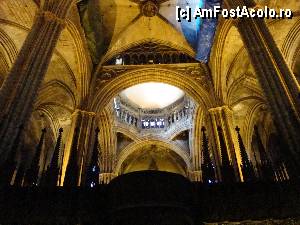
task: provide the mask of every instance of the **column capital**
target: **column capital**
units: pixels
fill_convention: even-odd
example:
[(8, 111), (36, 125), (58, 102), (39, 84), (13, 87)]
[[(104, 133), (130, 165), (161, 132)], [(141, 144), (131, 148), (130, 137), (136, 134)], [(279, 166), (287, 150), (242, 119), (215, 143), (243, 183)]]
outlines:
[(95, 112), (91, 112), (79, 109), (77, 109), (72, 113), (71, 117), (75, 116), (80, 113), (84, 115), (95, 117), (96, 115), (96, 113)]
[(208, 109), (208, 110), (210, 113), (214, 113), (223, 111), (232, 112), (232, 111), (231, 107), (230, 109), (228, 105), (222, 105), (224, 106), (220, 106), (213, 108)]
[(99, 176), (100, 184), (106, 184), (110, 183), (110, 181), (114, 178), (118, 176), (114, 173), (100, 173)]
[(61, 18), (52, 12), (50, 11), (45, 11), (42, 9), (38, 10), (38, 11), (36, 15), (36, 17), (41, 17), (45, 18), (45, 20), (49, 21), (53, 21), (58, 23), (64, 26), (66, 26), (66, 19), (62, 18)]
[(188, 175), (190, 179), (190, 180), (198, 182), (202, 181), (202, 172), (199, 170), (191, 170), (193, 171), (188, 171)]
[(48, 21), (53, 21), (58, 23), (64, 26), (66, 25), (66, 21), (65, 19), (67, 15), (69, 10), (70, 10), (71, 6), (75, 1), (76, 0), (44, 0), (44, 2), (41, 6), (36, 15), (38, 17), (43, 17)]

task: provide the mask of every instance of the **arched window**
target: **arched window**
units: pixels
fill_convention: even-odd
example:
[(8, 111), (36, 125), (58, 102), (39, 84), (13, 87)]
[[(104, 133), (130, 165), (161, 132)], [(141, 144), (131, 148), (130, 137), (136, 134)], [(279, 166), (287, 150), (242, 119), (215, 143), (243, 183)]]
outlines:
[(148, 64), (154, 64), (154, 55), (153, 54), (149, 54), (147, 58), (148, 58), (147, 61)]
[(169, 64), (171, 61), (170, 55), (167, 53), (168, 54), (164, 54), (163, 59), (163, 60), (165, 64)]
[(118, 53), (104, 64), (107, 65), (134, 65), (155, 64), (185, 63), (188, 62), (198, 62), (186, 54), (168, 46), (152, 42), (148, 42), (133, 47), (124, 51), (123, 53)]
[(131, 64), (136, 65), (140, 64), (139, 63), (139, 60), (137, 55), (135, 53), (133, 56), (132, 54), (131, 60)]
[(179, 62), (178, 55), (175, 53), (173, 53), (172, 56), (172, 63), (176, 64), (177, 63)]
[(126, 65), (130, 65), (130, 56), (127, 54), (125, 54), (124, 57), (124, 64)]
[(140, 64), (147, 64), (147, 60), (145, 55), (143, 54), (142, 53), (139, 57)]
[(161, 64), (163, 62), (162, 55), (159, 53), (155, 55), (154, 62), (156, 64)]
[(182, 53), (181, 53), (179, 57), (180, 61), (180, 63), (186, 63), (187, 62), (186, 55)]

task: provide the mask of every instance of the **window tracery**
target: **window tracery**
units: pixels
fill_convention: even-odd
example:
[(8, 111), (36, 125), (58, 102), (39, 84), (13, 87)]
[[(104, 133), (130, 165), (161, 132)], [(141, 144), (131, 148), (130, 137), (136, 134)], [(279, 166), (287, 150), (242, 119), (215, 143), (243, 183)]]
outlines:
[(122, 53), (115, 56), (105, 63), (104, 65), (135, 65), (158, 64), (170, 64), (185, 63), (198, 62), (187, 54), (176, 49), (169, 47), (165, 45), (159, 44), (152, 42), (148, 42), (143, 44), (135, 46), (129, 49)]

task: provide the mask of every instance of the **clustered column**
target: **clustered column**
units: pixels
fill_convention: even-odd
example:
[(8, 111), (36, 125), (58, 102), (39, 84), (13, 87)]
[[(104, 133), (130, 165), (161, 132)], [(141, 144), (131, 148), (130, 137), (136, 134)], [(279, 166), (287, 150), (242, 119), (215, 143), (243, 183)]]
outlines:
[[(242, 18), (237, 22), (237, 26), (245, 45), (259, 81), (268, 100), (275, 123), (286, 144), (286, 150), (283, 154), (286, 158), (286, 163), (290, 174), (293, 178), (299, 176), (300, 164), (300, 98), (299, 100), (300, 87), (293, 73), (288, 66), (280, 50), (276, 44), (268, 28), (264, 19), (252, 18)], [(254, 0), (225, 0), (230, 8), (235, 8), (238, 6), (256, 7)]]
[(81, 110), (76, 110), (72, 116), (72, 122), (70, 130), (68, 139), (66, 143), (64, 161), (63, 159), (62, 176), (61, 185), (71, 186), (75, 186), (84, 185), (85, 177), (86, 176), (85, 172), (88, 166), (88, 162), (91, 155), (91, 151), (93, 148), (94, 139), (93, 141), (95, 120), (95, 113)]
[(72, 4), (73, 0), (45, 0), (43, 4), (36, 14), (32, 28), (28, 35), (12, 68), (0, 91), (0, 120), (2, 120), (0, 131), (0, 145), (1, 163), (3, 163), (8, 155), (12, 150), (14, 141), (17, 135), (16, 129), (21, 125), (24, 125), (33, 110), (33, 105), (36, 98), (38, 90), (43, 80), (45, 75), (54, 50), (59, 38), (61, 32), (65, 26), (65, 19)]
[[(226, 105), (221, 107), (213, 108), (209, 110), (210, 117), (210, 121), (212, 125), (213, 134), (215, 142), (215, 146), (217, 151), (215, 155), (217, 156), (215, 160), (216, 161), (218, 178), (219, 176), (223, 180), (221, 168), (226, 165), (222, 165), (222, 157), (229, 157), (230, 163), (234, 171), (235, 180), (240, 182), (240, 170), (239, 166), (238, 159), (240, 159), (238, 149), (238, 142), (233, 129), (232, 112)], [(223, 141), (225, 143), (222, 145)]]

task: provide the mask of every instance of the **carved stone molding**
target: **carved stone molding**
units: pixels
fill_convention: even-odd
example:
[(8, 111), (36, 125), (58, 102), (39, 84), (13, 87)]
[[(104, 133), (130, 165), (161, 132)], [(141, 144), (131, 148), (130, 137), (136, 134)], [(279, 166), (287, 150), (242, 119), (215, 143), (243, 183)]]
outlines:
[(206, 67), (206, 66), (197, 63), (197, 64), (192, 65), (188, 65), (185, 67), (174, 67), (173, 70), (183, 73), (190, 77), (191, 77), (197, 81), (204, 89), (208, 91), (209, 90), (212, 83), (209, 73)]
[(202, 171), (198, 171), (200, 170), (196, 171), (188, 171), (188, 175), (191, 181), (197, 182), (201, 182), (202, 180)]
[(112, 173), (101, 173), (99, 176), (100, 183), (102, 184), (106, 184), (110, 183), (111, 180), (117, 176), (116, 174)]
[(51, 21), (55, 21), (60, 24), (64, 26), (66, 25), (66, 23), (65, 19), (60, 18), (56, 15), (53, 13), (49, 11), (45, 11), (41, 10), (39, 11), (38, 11), (36, 16), (40, 17), (44, 17), (46, 19), (44, 20)]
[(122, 74), (130, 71), (134, 70), (133, 66), (103, 66), (99, 74), (97, 75), (96, 84), (96, 89), (98, 89), (100, 85), (101, 86), (117, 77)]
[(96, 116), (96, 113), (94, 112), (90, 112), (78, 109), (76, 109), (71, 116), (74, 116), (78, 114), (76, 113), (80, 113), (85, 115), (92, 116), (92, 117)]
[(123, 74), (136, 70), (141, 70), (141, 73), (143, 73), (143, 70), (152, 68), (159, 69), (165, 69), (179, 73), (184, 74), (189, 77), (192, 78), (202, 86), (205, 90), (209, 91), (212, 85), (212, 81), (207, 67), (205, 64), (197, 63), (187, 63), (183, 64), (170, 64), (148, 65), (123, 65), (107, 66), (103, 66), (99, 73), (97, 75), (96, 86), (96, 90), (106, 83)]

